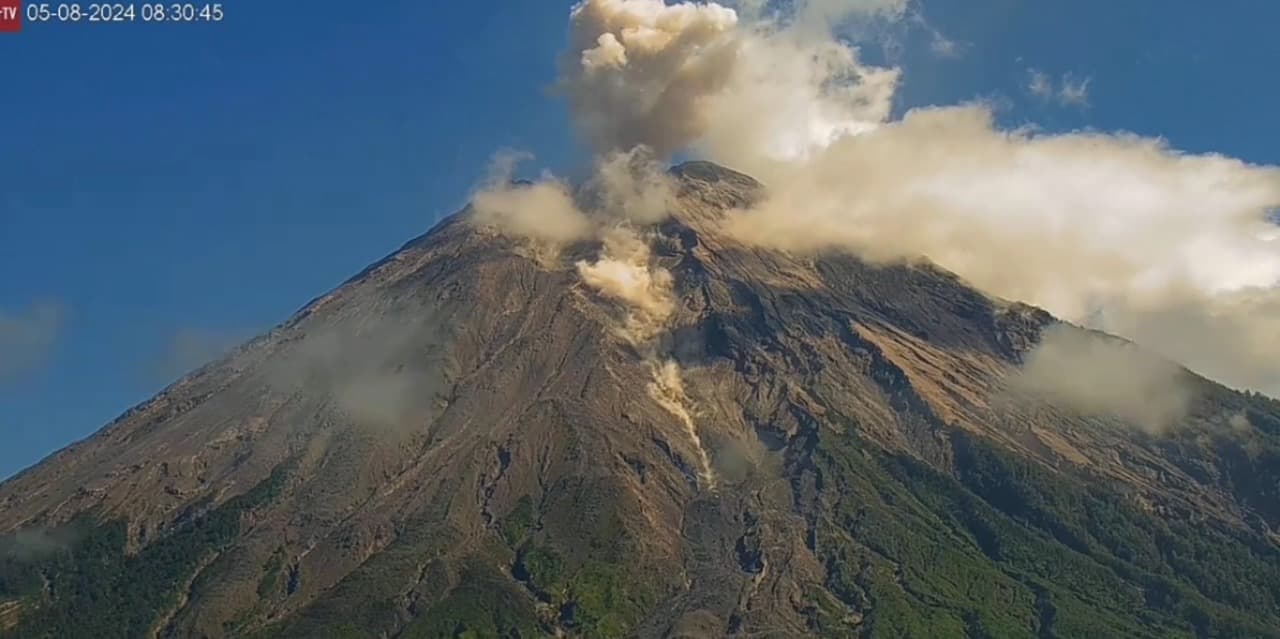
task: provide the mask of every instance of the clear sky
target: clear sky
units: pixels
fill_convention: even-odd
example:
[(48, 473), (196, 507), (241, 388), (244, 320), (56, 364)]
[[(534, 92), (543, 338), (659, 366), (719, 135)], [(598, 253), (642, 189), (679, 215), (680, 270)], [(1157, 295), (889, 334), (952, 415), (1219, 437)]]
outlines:
[[(0, 34), (0, 273), (0, 478), (97, 429), (224, 346), (271, 327), (304, 304), (460, 207), (494, 150), (511, 147), (536, 152), (540, 165), (564, 169), (582, 162), (562, 106), (550, 92), (570, 1), (307, 3), (231, 1), (224, 3), (225, 20), (217, 25), (28, 25), (20, 35)], [(939, 38), (915, 36), (866, 52), (906, 68), (899, 109), (982, 97), (1002, 105), (1002, 120), (1059, 131), (1091, 127), (1161, 137), (1187, 152), (1217, 151), (1257, 163), (1280, 165), (1280, 85), (1273, 80), (1280, 54), (1280, 5), (1261, 1), (924, 0), (923, 11)]]

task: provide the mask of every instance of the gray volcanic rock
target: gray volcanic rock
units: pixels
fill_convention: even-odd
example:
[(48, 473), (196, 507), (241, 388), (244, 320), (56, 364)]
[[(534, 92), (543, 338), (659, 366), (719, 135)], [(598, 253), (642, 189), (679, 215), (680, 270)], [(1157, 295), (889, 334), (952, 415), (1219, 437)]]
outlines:
[[(870, 264), (844, 254), (811, 258), (743, 246), (718, 231), (724, 212), (755, 199), (762, 187), (750, 178), (706, 162), (673, 168), (681, 192), (671, 218), (654, 228), (654, 261), (673, 274), (675, 310), (655, 342), (642, 349), (617, 335), (618, 306), (583, 286), (573, 263), (598, 251), (589, 241), (549, 258), (470, 222), (465, 210), (310, 305), (278, 328), (175, 384), (94, 435), (0, 485), (0, 628), (21, 637), (525, 637), (551, 635), (594, 637), (1279, 636), (1280, 618), (1280, 407), (1263, 397), (1236, 393), (1186, 374), (1199, 391), (1187, 417), (1163, 434), (1149, 434), (1117, 416), (1082, 415), (1062, 406), (1008, 393), (1006, 383), (1054, 319), (1038, 309), (991, 299), (928, 264)], [(695, 440), (683, 418), (652, 390), (657, 359), (678, 367)], [(700, 455), (708, 454), (714, 480), (701, 474)]]

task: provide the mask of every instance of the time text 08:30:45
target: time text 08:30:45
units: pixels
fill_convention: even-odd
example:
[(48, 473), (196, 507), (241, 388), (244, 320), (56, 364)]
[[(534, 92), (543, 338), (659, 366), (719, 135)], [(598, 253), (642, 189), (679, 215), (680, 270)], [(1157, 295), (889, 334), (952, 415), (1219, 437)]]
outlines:
[(25, 18), (28, 23), (123, 23), (136, 22), (159, 23), (188, 23), (221, 22), (225, 17), (222, 3), (156, 3), (32, 3), (25, 6)]

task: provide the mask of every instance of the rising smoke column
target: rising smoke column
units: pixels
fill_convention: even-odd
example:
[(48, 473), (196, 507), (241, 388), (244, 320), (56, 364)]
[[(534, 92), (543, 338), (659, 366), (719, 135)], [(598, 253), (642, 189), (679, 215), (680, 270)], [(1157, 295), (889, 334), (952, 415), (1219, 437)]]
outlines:
[(841, 137), (871, 130), (889, 117), (900, 71), (863, 65), (855, 48), (829, 36), (829, 26), (860, 14), (896, 15), (905, 3), (896, 0), (796, 3), (793, 21), (746, 20), (735, 10), (718, 4), (684, 2), (668, 5), (661, 0), (587, 0), (576, 5), (570, 13), (570, 46), (561, 59), (560, 89), (567, 99), (575, 121), (586, 137), (602, 153), (646, 145), (662, 156), (684, 149), (710, 150), (745, 169), (748, 157), (803, 157)]

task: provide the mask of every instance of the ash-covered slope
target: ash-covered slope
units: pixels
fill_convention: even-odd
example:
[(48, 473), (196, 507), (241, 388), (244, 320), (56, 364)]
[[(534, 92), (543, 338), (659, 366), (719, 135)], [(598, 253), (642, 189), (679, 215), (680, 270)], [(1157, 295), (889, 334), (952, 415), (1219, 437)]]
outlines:
[(718, 231), (725, 210), (748, 202), (760, 187), (749, 178), (707, 163), (675, 168), (680, 193), (669, 220), (631, 233), (648, 247), (647, 272), (670, 274), (668, 300), (641, 315), (587, 283), (601, 243), (586, 242), (549, 254), (454, 217), (228, 357), (190, 376), (101, 431), (0, 486), (0, 629), (15, 637), (528, 637), (560, 634), (587, 637), (1053, 637), (1280, 636), (1280, 480), (1280, 406), (1260, 397), (1237, 394), (1183, 372), (1195, 399), (1175, 424), (1151, 434), (1123, 415), (1100, 415), (1008, 390), (1051, 317), (1030, 307), (990, 300), (949, 274), (925, 265), (872, 265), (841, 254), (812, 259), (744, 247)]

